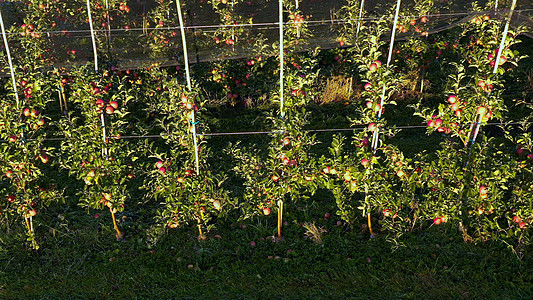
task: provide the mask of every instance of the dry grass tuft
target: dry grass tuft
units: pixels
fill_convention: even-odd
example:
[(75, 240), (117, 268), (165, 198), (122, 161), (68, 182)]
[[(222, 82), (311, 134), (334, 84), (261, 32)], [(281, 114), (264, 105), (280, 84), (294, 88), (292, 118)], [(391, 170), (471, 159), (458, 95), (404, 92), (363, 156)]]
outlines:
[(347, 78), (343, 76), (336, 76), (328, 78), (322, 97), (317, 98), (316, 102), (320, 104), (327, 104), (335, 102), (339, 103), (343, 103), (348, 101), (353, 94), (353, 90), (352, 86), (353, 82), (353, 77)]
[(307, 222), (303, 224), (303, 226), (306, 230), (305, 235), (305, 237), (311, 239), (313, 242), (318, 243), (322, 243), (322, 237), (327, 231), (322, 227), (317, 227), (315, 223), (316, 222), (310, 223)]

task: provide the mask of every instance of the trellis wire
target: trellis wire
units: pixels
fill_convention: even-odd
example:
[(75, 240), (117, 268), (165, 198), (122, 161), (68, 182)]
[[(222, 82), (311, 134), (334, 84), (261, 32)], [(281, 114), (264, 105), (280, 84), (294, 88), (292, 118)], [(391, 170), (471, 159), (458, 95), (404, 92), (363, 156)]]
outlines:
[[(394, 20), (392, 30), (388, 56), (386, 67), (388, 70), (392, 57), (392, 55), (396, 30), (401, 2), (401, 0), (398, 0), (397, 2)], [(378, 143), (379, 135), (379, 126), (376, 126), (373, 136), (372, 141), (372, 147), (374, 152), (376, 151)], [(377, 118), (380, 119), (382, 114), (385, 96), (386, 90), (386, 85), (383, 85), (382, 96), (381, 95), (380, 107)]]
[[(183, 27), (187, 30), (190, 29), (207, 29), (211, 28), (215, 29), (229, 27), (250, 27), (273, 26), (278, 26), (280, 22), (267, 22), (263, 23), (256, 23), (228, 24), (206, 25), (192, 25)], [(379, 17), (365, 17), (363, 18), (350, 18), (336, 19), (314, 20), (306, 20), (302, 23), (309, 26), (313, 24), (326, 24), (331, 23), (340, 24), (354, 21), (358, 22), (363, 21), (370, 21), (383, 19)], [(124, 32), (139, 31), (146, 32), (150, 30), (156, 31), (157, 30), (173, 30), (180, 29), (179, 25), (175, 27), (170, 26), (166, 27), (147, 27), (134, 28), (96, 29), (92, 30), (97, 33), (110, 31), (113, 32)], [(470, 15), (481, 15), (491, 13), (494, 11), (464, 11), (460, 12), (435, 14), (428, 14), (423, 16), (432, 17), (439, 17), (437, 18)], [(34, 31), (34, 33), (38, 33), (42, 35), (49, 34), (80, 33), (90, 33), (91, 30), (83, 30), (64, 30), (42, 31)], [(402, 15), (401, 18), (419, 18), (423, 15)], [(533, 9), (514, 10), (520, 13), (531, 12)], [(20, 35), (20, 33), (14, 32), (6, 32), (7, 35)], [(294, 23), (291, 20), (282, 24), (287, 25)], [(390, 17), (392, 20), (394, 17)]]
[[(181, 8), (180, 0), (176, 0), (177, 11), (180, 25), (180, 29), (182, 41), (184, 56), (185, 68), (186, 70), (187, 86), (190, 93), (192, 90), (192, 86), (191, 82), (189, 65), (188, 58), (188, 52), (185, 33), (184, 26), (183, 18)], [(194, 108), (193, 106), (192, 114), (192, 118), (191, 122), (192, 128), (195, 157), (196, 170), (196, 174), (199, 175), (199, 158), (197, 141), (197, 137), (195, 115)]]
[(92, 16), (90, 6), (90, 0), (88, 0), (86, 1), (87, 7), (87, 11), (88, 15), (89, 23), (91, 34), (92, 43), (93, 47), (94, 61), (95, 67), (95, 71), (98, 72), (98, 58), (96, 42), (95, 33), (93, 26)]
[[(284, 131), (278, 130), (272, 131), (256, 131), (234, 132), (203, 133), (199, 135), (208, 136), (230, 136), (249, 135), (270, 134), (281, 133)], [(365, 124), (356, 124), (363, 127), (357, 128), (343, 128), (321, 129), (314, 129), (302, 130), (305, 132), (331, 132), (354, 131), (362, 131), (366, 128)], [(160, 135), (129, 135), (131, 136), (109, 137), (112, 139), (140, 139), (159, 138), (163, 137)], [(512, 122), (510, 123), (488, 123), (484, 126), (518, 125), (524, 125), (533, 124), (533, 122)], [(393, 128), (400, 129), (416, 129), (427, 128), (427, 125), (412, 125), (408, 126), (397, 126)], [(66, 139), (62, 137), (55, 138), (46, 138), (45, 141), (62, 141)], [(6, 140), (0, 140), (0, 142), (9, 142)], [(35, 139), (27, 139), (27, 141), (32, 141)]]
[(4, 43), (7, 55), (8, 61), (10, 68), (11, 77), (16, 100), (16, 105), (18, 109), (19, 106), (19, 98), (16, 81), (13, 64), (10, 52), (10, 50), (8, 42), (6, 33), (3, 19), (1, 9), (0, 11), (0, 24), (2, 32), (3, 38)]

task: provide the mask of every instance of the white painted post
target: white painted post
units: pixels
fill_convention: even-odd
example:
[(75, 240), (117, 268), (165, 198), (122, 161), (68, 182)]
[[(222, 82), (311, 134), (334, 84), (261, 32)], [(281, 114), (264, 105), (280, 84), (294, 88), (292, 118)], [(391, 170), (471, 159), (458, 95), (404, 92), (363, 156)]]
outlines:
[[(392, 57), (393, 50), (396, 31), (397, 24), (399, 15), (399, 11), (401, 3), (401, 0), (398, 0), (397, 3), (393, 25), (392, 30), (391, 39), (389, 49), (388, 57), (386, 66), (387, 70), (389, 68)], [(379, 131), (379, 127), (377, 125), (373, 135), (372, 146), (374, 153), (376, 150), (378, 145)], [(382, 113), (383, 109), (386, 90), (386, 86), (384, 85), (382, 90), (382, 94), (380, 104), (380, 109), (378, 113), (378, 119), (381, 118)]]
[(280, 72), (279, 70), (280, 78), (280, 105), (281, 117), (284, 117), (284, 44), (283, 17), (283, 0), (279, 0), (279, 32), (280, 48), (279, 52), (280, 62)]
[(494, 67), (493, 74), (496, 74), (499, 65), (499, 61), (500, 61), (503, 48), (505, 43), (508, 30), (510, 23), (516, 4), (516, 0), (513, 0), (511, 8), (504, 30), (498, 52)]
[(90, 6), (90, 0), (87, 0), (86, 2), (90, 28), (93, 50), (94, 57), (95, 71), (98, 72), (98, 57), (97, 53), (96, 40), (93, 25), (92, 16)]
[[(296, 27), (297, 31), (297, 37), (300, 38), (300, 30), (299, 26)], [(296, 0), (296, 9), (298, 12), (299, 8), (299, 0)]]
[[(493, 74), (496, 74), (498, 68), (506, 38), (511, 19), (516, 5), (516, 0), (513, 0), (509, 14), (508, 19), (507, 19), (502, 38), (499, 48), (494, 67), (493, 72)], [(483, 116), (480, 115), (478, 120), (473, 122), (471, 126), (471, 130), (473, 129), (474, 131), (472, 136), (472, 132), (472, 130), (469, 134), (469, 138), (471, 135), (472, 137), (471, 142), (471, 146), (474, 144), (476, 139), (479, 132), (480, 126)], [(498, 3), (496, 0), (496, 4)]]
[(364, 7), (364, 0), (361, 0), (360, 9), (358, 18), (357, 23), (356, 38), (358, 37), (358, 33), (359, 33), (362, 22), (361, 17), (362, 19), (362, 14)]
[[(182, 41), (184, 56), (185, 67), (186, 73), (187, 86), (189, 91), (192, 91), (192, 86), (191, 82), (189, 65), (188, 58), (188, 53), (185, 32), (183, 18), (181, 8), (180, 0), (176, 0), (177, 11), (180, 25), (180, 29)], [(192, 128), (194, 148), (195, 154), (196, 174), (199, 175), (199, 159), (197, 137), (195, 115), (193, 107), (192, 114), (192, 118), (191, 122)]]
[(6, 51), (11, 74), (12, 82), (16, 100), (16, 106), (19, 107), (19, 99), (18, 92), (15, 75), (9, 46), (7, 38), (7, 36), (1, 10), (0, 13), (0, 24), (2, 32), (3, 39)]

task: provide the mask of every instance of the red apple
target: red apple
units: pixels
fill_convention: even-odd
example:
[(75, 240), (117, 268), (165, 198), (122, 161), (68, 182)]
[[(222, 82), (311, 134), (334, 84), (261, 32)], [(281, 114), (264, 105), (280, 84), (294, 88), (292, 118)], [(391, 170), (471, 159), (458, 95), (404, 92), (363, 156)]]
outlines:
[(164, 163), (163, 161), (157, 161), (156, 164), (156, 168), (158, 168), (158, 169), (162, 167), (163, 167)]
[(114, 101), (110, 101), (109, 104), (109, 105), (115, 109), (119, 108), (118, 107), (118, 102)]
[(436, 225), (440, 225), (442, 221), (443, 220), (439, 217), (436, 217), (434, 220), (434, 224)]
[(372, 89), (372, 84), (370, 83), (366, 83), (364, 86), (364, 90), (369, 91)]
[(271, 211), (272, 210), (268, 207), (264, 207), (266, 208), (263, 208), (263, 214), (266, 215), (270, 215)]
[(222, 209), (221, 208), (221, 204), (219, 200), (214, 200), (213, 203), (214, 208), (218, 210)]
[(368, 166), (370, 162), (369, 160), (365, 158), (366, 159), (362, 159), (361, 161), (361, 165), (363, 165), (363, 167), (367, 167)]
[(289, 138), (284, 138), (282, 141), (283, 145), (287, 146), (287, 144), (288, 146), (291, 142)]
[(106, 111), (107, 114), (110, 115), (114, 113), (115, 109), (111, 106), (107, 106), (105, 111)]
[(456, 103), (458, 100), (456, 96), (454, 95), (450, 95), (448, 99), (448, 102), (451, 104)]

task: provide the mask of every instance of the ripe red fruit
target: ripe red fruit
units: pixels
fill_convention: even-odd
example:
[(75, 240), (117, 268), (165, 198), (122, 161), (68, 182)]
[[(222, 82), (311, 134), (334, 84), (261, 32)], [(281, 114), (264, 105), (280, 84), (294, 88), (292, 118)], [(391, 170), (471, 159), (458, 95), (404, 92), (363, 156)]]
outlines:
[(28, 211), (28, 215), (33, 217), (34, 216), (36, 215), (36, 210), (33, 209)]
[(398, 170), (396, 174), (397, 174), (397, 176), (401, 178), (405, 176), (405, 172), (402, 170)]
[(366, 159), (362, 159), (361, 162), (361, 166), (362, 164), (365, 168), (366, 167), (368, 166), (370, 162), (369, 160), (365, 158)]
[(30, 117), (30, 109), (29, 108), (25, 108), (23, 111), (24, 116), (28, 117), (29, 115)]
[(284, 138), (282, 141), (283, 145), (287, 146), (288, 145), (289, 145), (291, 141), (290, 140), (289, 138)]
[(369, 67), (370, 72), (374, 72), (376, 71), (378, 67), (376, 63), (372, 63)]
[(434, 224), (436, 225), (440, 225), (442, 221), (443, 220), (439, 217), (436, 217), (434, 220)]
[(107, 114), (110, 115), (114, 113), (115, 109), (111, 106), (107, 106), (105, 111), (106, 111)]
[(114, 101), (110, 101), (109, 104), (109, 105), (115, 109), (119, 108), (118, 107), (118, 102)]
[(329, 219), (331, 216), (331, 214), (329, 213), (325, 213), (324, 216), (325, 219)]
[(46, 155), (42, 155), (41, 157), (40, 155), (40, 159), (43, 164), (44, 164), (48, 163), (49, 159), (50, 158)]
[(383, 214), (385, 217), (389, 217), (391, 214), (391, 210), (389, 209), (385, 209), (383, 210)]
[(521, 229), (524, 229), (526, 227), (526, 223), (522, 221), (523, 222), (521, 222), (518, 224)]
[(435, 127), (435, 121), (434, 120), (430, 120), (427, 122), (427, 126), (430, 127)]
[(456, 103), (454, 103), (450, 105), (450, 109), (453, 111), (458, 111), (459, 109), (459, 105), (456, 101)]
[(448, 102), (451, 104), (456, 103), (458, 99), (457, 98), (455, 95), (450, 95), (448, 99)]
[(375, 123), (370, 123), (368, 126), (368, 130), (373, 132), (374, 131), (376, 130), (377, 126)]
[(263, 209), (263, 214), (267, 216), (268, 215), (270, 215), (271, 211), (272, 210), (268, 207), (264, 208)]
[(221, 204), (219, 200), (214, 200), (213, 203), (214, 208), (218, 210), (222, 209), (221, 208)]
[(372, 85), (371, 83), (367, 83), (364, 85), (364, 88), (366, 91), (370, 91), (372, 89)]
[(12, 178), (13, 176), (13, 171), (10, 170), (6, 172), (5, 175), (7, 178)]
[(44, 118), (41, 118), (41, 119), (37, 121), (37, 125), (42, 126), (46, 123), (45, 122)]
[(158, 169), (162, 167), (163, 167), (164, 163), (163, 161), (159, 161), (157, 162), (156, 163), (156, 168), (158, 168)]
[(15, 200), (15, 196), (14, 195), (10, 195), (11, 196), (8, 196), (7, 200), (9, 201), (7, 202), (13, 203)]
[(165, 174), (166, 172), (166, 168), (164, 167), (160, 167), (158, 170), (160, 173)]
[(521, 222), (521, 218), (515, 215), (514, 217), (513, 215), (513, 221), (516, 223), (520, 223)]
[(105, 101), (101, 99), (97, 99), (95, 103), (95, 105), (99, 108), (103, 108), (105, 105)]
[(421, 17), (420, 21), (423, 23), (427, 23), (428, 20), (426, 16), (422, 16), (424, 17)]
[(275, 173), (273, 176), (272, 174), (272, 179), (275, 183), (276, 182), (279, 180), (279, 175), (278, 177)]
[(442, 119), (438, 118), (435, 120), (435, 127), (440, 127), (442, 125), (443, 121)]
[(17, 136), (11, 135), (8, 137), (8, 141), (14, 143), (12, 142), (16, 142), (18, 138), (16, 137)]
[(487, 108), (483, 106), (479, 106), (481, 107), (478, 107), (477, 112), (478, 115), (484, 116), (487, 112)]
[(487, 187), (482, 185), (481, 187), (480, 185), (479, 191), (480, 195), (486, 194), (485, 195), (488, 193)]

